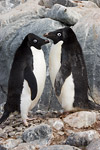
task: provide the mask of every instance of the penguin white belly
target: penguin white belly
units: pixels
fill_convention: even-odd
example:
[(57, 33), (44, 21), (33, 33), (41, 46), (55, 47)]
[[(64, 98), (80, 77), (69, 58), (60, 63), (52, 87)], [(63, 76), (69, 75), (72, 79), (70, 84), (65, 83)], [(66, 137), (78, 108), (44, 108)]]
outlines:
[(73, 106), (74, 100), (74, 94), (75, 96), (74, 89), (74, 85), (73, 81), (72, 72), (71, 74), (65, 81), (62, 87), (60, 97), (59, 95), (58, 99), (62, 107), (67, 111), (69, 111), (74, 110)]
[(44, 87), (46, 78), (46, 64), (43, 51), (41, 50), (37, 50), (36, 48), (32, 47), (31, 48), (33, 55), (34, 59), (33, 57), (34, 63), (33, 61), (34, 65), (34, 70), (33, 71), (37, 81), (37, 86), (38, 90), (37, 88), (37, 94), (36, 98), (32, 101), (30, 108), (31, 109), (36, 105), (43, 92)]
[[(57, 97), (62, 107), (67, 111), (74, 110), (73, 106), (74, 98), (74, 86), (72, 74), (67, 78), (66, 79), (62, 87), (60, 96), (58, 97)], [(56, 76), (60, 68), (61, 64), (61, 47), (63, 43), (63, 41), (58, 42), (57, 44), (53, 44), (51, 47), (49, 58), (49, 65), (50, 77), (52, 84), (52, 85), (54, 89), (54, 85), (56, 77)]]
[(61, 65), (61, 61), (60, 63), (61, 57), (61, 47), (63, 43), (63, 41), (61, 41), (56, 44), (52, 44), (49, 56), (49, 68), (50, 76), (53, 87), (54, 89), (54, 84), (57, 73), (58, 72)]
[(34, 68), (33, 72), (35, 76), (37, 83), (37, 95), (35, 99), (33, 100), (31, 100), (31, 93), (30, 89), (26, 80), (24, 80), (23, 88), (21, 96), (21, 103), (20, 107), (21, 111), (21, 115), (23, 119), (26, 119), (28, 114), (28, 111), (32, 109), (37, 103), (42, 94), (44, 88), (46, 76), (46, 65), (44, 57), (44, 54), (42, 50), (39, 50), (33, 47), (31, 47), (32, 52), (33, 56), (33, 61), (34, 59), (33, 64)]

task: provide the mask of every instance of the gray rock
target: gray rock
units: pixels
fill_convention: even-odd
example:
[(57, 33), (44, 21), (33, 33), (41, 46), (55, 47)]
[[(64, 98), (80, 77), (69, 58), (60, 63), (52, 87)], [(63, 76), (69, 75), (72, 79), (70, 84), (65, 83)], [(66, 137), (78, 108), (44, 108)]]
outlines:
[(100, 136), (98, 132), (94, 130), (90, 130), (86, 131), (73, 133), (70, 135), (68, 137), (66, 141), (66, 144), (73, 146), (79, 147), (86, 146), (93, 140), (95, 139), (99, 139)]
[(77, 6), (77, 2), (76, 4), (73, 0), (62, 0), (64, 1), (60, 0), (40, 0), (39, 3), (39, 5), (45, 6), (47, 8), (51, 8), (54, 4), (58, 4), (68, 7), (73, 7)]
[(73, 146), (65, 145), (51, 145), (53, 146), (44, 147), (46, 148), (42, 148), (39, 150), (82, 150), (78, 148)]
[(88, 127), (95, 123), (96, 121), (96, 113), (95, 112), (81, 111), (79, 112), (77, 112), (69, 115), (63, 119), (64, 122), (68, 124), (72, 127), (75, 128), (79, 128)]
[(100, 150), (100, 139), (96, 140), (93, 140), (86, 148), (86, 150)]
[(95, 101), (100, 104), (100, 76), (99, 78), (100, 70), (100, 29), (99, 24), (100, 24), (99, 20), (100, 16), (100, 9), (96, 8), (95, 11), (93, 11), (84, 16), (83, 18), (79, 20), (77, 24), (73, 27), (73, 31), (74, 30), (83, 50), (85, 60), (88, 74), (89, 83), (91, 91)]
[(69, 7), (68, 9), (67, 7), (57, 4), (55, 4), (47, 13), (45, 16), (45, 17), (54, 19), (55, 20), (61, 21), (62, 22), (68, 25), (72, 25), (76, 24), (78, 20), (82, 17), (80, 13), (77, 13), (77, 11)]
[(99, 6), (100, 8), (100, 0), (87, 0), (95, 3)]
[(41, 13), (42, 14), (38, 16), (42, 17), (45, 17), (60, 21), (60, 22), (64, 22), (63, 23), (68, 25), (72, 25), (76, 24), (79, 20), (92, 11), (95, 11), (98, 7), (97, 5), (92, 2), (84, 1), (80, 2), (74, 1), (76, 2), (78, 6), (76, 7), (66, 7), (59, 4), (55, 4), (51, 9), (47, 8), (48, 9), (42, 8), (39, 10)]
[(49, 125), (45, 124), (41, 124), (39, 125), (34, 126), (36, 127), (31, 127), (25, 130), (22, 136), (23, 141), (29, 143), (30, 142), (35, 146), (39, 147), (48, 145), (48, 143), (49, 145), (52, 138), (52, 130)]

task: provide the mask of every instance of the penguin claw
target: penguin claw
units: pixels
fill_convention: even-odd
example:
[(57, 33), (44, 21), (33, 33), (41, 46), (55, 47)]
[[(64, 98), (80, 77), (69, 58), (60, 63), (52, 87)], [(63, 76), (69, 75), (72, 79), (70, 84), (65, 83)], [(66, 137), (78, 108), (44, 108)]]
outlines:
[(24, 119), (23, 122), (26, 127), (28, 126), (28, 122), (26, 121), (31, 121), (35, 119), (36, 118), (26, 118), (28, 119)]

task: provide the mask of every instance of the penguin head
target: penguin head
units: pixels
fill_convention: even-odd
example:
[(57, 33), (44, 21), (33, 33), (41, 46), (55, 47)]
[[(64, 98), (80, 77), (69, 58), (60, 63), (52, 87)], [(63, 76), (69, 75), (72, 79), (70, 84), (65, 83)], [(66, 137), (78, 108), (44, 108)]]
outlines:
[(32, 46), (40, 50), (42, 45), (49, 43), (49, 40), (43, 39), (36, 35), (32, 33), (30, 33), (25, 37), (24, 41), (26, 41), (28, 47), (31, 47)]
[(56, 30), (55, 31), (44, 34), (44, 37), (46, 37), (52, 40), (53, 40), (54, 44), (58, 43), (60, 41), (71, 43), (69, 42), (73, 43), (72, 42), (77, 39), (76, 38), (75, 34), (71, 28), (70, 27), (66, 27), (64, 28), (63, 28)]

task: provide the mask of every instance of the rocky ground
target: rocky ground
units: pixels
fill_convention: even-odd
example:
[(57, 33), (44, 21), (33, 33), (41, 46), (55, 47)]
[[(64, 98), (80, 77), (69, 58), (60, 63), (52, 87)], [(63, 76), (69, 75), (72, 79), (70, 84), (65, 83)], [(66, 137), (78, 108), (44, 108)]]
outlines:
[[(9, 150), (39, 150), (37, 149), (45, 150), (45, 146), (48, 150), (58, 149), (56, 150), (79, 150), (95, 150), (93, 149), (98, 150), (98, 146), (100, 146), (100, 113), (92, 111), (84, 111), (67, 114), (61, 115), (59, 117), (57, 112), (50, 112), (46, 113), (39, 111), (34, 114), (30, 111), (29, 115), (32, 119), (33, 116), (35, 118), (31, 121), (29, 121), (29, 126), (27, 127), (24, 126), (20, 117), (20, 115), (16, 114), (12, 114), (5, 122), (0, 125), (0, 145), (4, 148), (8, 149)], [(58, 148), (53, 145), (59, 145), (59, 147)], [(92, 142), (93, 146), (91, 147)]]

